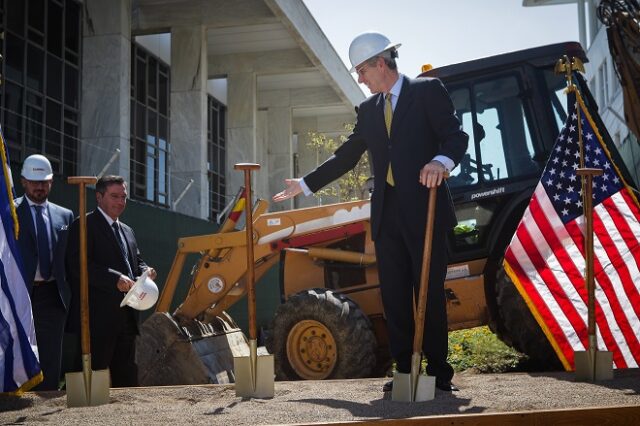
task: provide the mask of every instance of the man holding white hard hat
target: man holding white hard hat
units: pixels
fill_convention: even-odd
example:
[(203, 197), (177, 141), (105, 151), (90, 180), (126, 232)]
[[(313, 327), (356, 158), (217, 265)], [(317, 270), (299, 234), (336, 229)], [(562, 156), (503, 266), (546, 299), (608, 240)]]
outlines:
[[(89, 302), (92, 366), (96, 370), (110, 368), (112, 387), (129, 387), (138, 385), (137, 368), (135, 361), (135, 340), (138, 334), (139, 311), (128, 305), (121, 307), (123, 296), (135, 285), (135, 279), (148, 270), (147, 277), (152, 280), (157, 276), (155, 270), (147, 266), (141, 257), (133, 230), (118, 219), (126, 208), (127, 196), (127, 184), (121, 176), (106, 175), (100, 178), (96, 184), (96, 199), (98, 207), (87, 215), (87, 256), (89, 280)], [(67, 255), (67, 264), (74, 295), (79, 293), (79, 221), (75, 220), (71, 227)], [(70, 328), (79, 331), (79, 307), (75, 303)]]
[[(374, 176), (374, 186), (371, 202), (371, 229), (376, 251), (381, 292), (388, 330), (390, 350), (399, 373), (409, 373), (414, 329), (413, 300), (420, 283), (429, 188), (438, 187), (423, 348), (427, 361), (427, 373), (436, 377), (436, 387), (445, 391), (457, 390), (451, 382), (453, 370), (447, 361), (447, 324), (444, 285), (447, 264), (446, 231), (456, 225), (455, 213), (444, 175), (459, 163), (467, 149), (468, 136), (463, 130), (449, 95), (440, 80), (433, 78), (410, 79), (398, 72), (396, 61), (399, 45), (378, 32), (367, 32), (356, 37), (350, 45), (349, 54), (352, 65), (351, 72), (358, 72), (358, 82), (366, 85), (373, 95), (360, 104), (355, 127), (347, 139), (328, 160), (300, 179), (285, 179), (286, 188), (273, 197), (274, 201), (282, 201), (302, 193), (309, 196), (353, 168), (365, 152), (369, 152)], [(391, 382), (384, 386), (385, 391), (391, 390)]]

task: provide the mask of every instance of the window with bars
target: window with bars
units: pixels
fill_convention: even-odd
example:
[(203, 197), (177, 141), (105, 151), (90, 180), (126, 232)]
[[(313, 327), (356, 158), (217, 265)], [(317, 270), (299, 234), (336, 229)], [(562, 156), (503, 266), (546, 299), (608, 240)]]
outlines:
[(131, 66), (131, 126), (130, 163), (131, 176), (130, 181), (130, 193), (133, 198), (146, 201), (165, 206), (169, 206), (169, 181), (168, 158), (170, 147), (169, 141), (170, 113), (170, 66), (135, 42), (132, 45)]
[(2, 69), (3, 83), (0, 87), (0, 119), (12, 162), (21, 163), (28, 155), (41, 152), (49, 158), (55, 174), (66, 176), (76, 175), (80, 113), (81, 39), (82, 21), (81, 4), (75, 0), (0, 0), (0, 31), (5, 33), (2, 42)]
[(211, 219), (215, 219), (217, 213), (221, 212), (225, 208), (226, 185), (225, 175), (226, 171), (226, 144), (225, 140), (226, 118), (226, 106), (210, 95), (208, 96), (207, 125), (207, 170), (209, 185), (209, 214)]

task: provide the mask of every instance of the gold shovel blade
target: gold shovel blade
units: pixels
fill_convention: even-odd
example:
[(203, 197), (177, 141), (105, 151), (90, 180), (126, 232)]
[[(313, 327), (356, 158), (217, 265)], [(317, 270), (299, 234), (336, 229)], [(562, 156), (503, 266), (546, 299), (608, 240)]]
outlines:
[(265, 398), (272, 398), (274, 395), (274, 355), (258, 355), (255, 359), (255, 366), (250, 356), (242, 357), (235, 357), (234, 362), (235, 382), (236, 396), (242, 397)]
[(606, 351), (576, 351), (574, 354), (576, 381), (586, 381), (590, 382), (597, 381), (609, 380), (613, 379), (613, 365), (612, 352)]
[(76, 407), (97, 406), (109, 403), (109, 397), (110, 377), (109, 370), (103, 370), (91, 371), (87, 377), (89, 382), (87, 387), (84, 372), (78, 372), (68, 373), (65, 375), (66, 383), (67, 407), (71, 408)]
[(410, 373), (404, 373), (394, 372), (392, 394), (392, 400), (399, 402), (423, 402), (433, 400), (435, 396), (435, 377), (422, 374), (418, 375), (414, 380)]

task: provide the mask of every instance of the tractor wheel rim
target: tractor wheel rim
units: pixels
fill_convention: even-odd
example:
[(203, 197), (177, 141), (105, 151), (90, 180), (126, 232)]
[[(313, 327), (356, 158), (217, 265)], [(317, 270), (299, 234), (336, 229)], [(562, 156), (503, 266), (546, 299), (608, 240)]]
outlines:
[(329, 329), (323, 324), (314, 320), (303, 320), (295, 325), (288, 334), (287, 341), (287, 356), (291, 365), (294, 370), (302, 379), (313, 380), (321, 380), (327, 378), (332, 373), (337, 361), (337, 349), (335, 340)]

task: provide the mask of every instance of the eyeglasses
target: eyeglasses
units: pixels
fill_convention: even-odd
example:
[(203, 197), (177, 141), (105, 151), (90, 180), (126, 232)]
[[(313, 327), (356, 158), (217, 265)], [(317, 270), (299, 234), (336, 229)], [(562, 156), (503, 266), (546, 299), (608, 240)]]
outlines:
[(375, 57), (366, 61), (358, 68), (356, 68), (356, 72), (359, 77), (363, 77), (365, 73), (366, 73), (368, 69), (376, 66), (380, 57)]
[(362, 67), (356, 69), (356, 72), (359, 77), (363, 77), (366, 72), (368, 68), (370, 68), (369, 64), (366, 64), (365, 62), (365, 64), (361, 66)]

